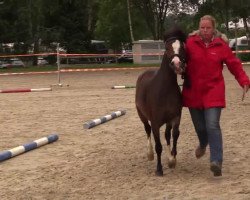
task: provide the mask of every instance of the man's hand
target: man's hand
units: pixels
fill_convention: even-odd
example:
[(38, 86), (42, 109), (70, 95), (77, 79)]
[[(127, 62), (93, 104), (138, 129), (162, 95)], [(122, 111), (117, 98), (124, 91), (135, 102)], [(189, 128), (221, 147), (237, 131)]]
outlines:
[(242, 101), (244, 101), (245, 96), (249, 89), (249, 85), (244, 85), (243, 90)]

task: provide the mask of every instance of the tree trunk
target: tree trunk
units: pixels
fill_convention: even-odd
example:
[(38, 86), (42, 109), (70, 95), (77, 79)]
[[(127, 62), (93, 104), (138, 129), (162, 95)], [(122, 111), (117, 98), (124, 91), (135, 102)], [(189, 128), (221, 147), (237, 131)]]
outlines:
[(92, 31), (92, 27), (93, 15), (93, 7), (92, 3), (94, 2), (90, 1), (86, 4), (88, 4), (87, 7), (88, 7), (87, 12), (88, 10), (88, 20), (87, 29), (90, 33)]
[(127, 4), (128, 16), (129, 27), (130, 31), (131, 41), (133, 44), (134, 40), (133, 29), (132, 25), (131, 14), (130, 4), (130, 0), (127, 0)]

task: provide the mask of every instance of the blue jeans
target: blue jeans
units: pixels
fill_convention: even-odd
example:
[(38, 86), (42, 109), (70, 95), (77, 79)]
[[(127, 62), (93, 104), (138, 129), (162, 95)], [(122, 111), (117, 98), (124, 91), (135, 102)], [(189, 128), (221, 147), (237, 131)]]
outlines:
[(223, 159), (223, 148), (222, 135), (220, 125), (220, 117), (222, 108), (216, 107), (212, 108), (204, 109), (197, 109), (189, 108), (189, 109), (194, 126), (196, 132), (200, 143), (200, 148), (205, 148), (208, 144), (210, 148), (210, 160), (211, 162), (216, 161), (214, 162), (222, 163)]

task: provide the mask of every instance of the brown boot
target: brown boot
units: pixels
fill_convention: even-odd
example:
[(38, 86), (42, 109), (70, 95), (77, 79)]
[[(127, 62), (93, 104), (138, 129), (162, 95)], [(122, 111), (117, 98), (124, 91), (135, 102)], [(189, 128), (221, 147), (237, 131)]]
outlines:
[(204, 155), (206, 151), (206, 147), (202, 148), (199, 146), (198, 146), (195, 151), (196, 158), (198, 159), (202, 157)]
[(214, 176), (222, 176), (222, 170), (221, 172), (222, 166), (222, 164), (214, 161), (213, 162), (212, 161), (210, 165), (210, 169), (214, 174)]

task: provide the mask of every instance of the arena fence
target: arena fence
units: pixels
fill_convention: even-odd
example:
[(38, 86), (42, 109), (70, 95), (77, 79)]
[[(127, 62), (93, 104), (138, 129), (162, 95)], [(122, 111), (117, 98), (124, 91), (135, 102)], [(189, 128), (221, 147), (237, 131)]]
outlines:
[[(59, 50), (59, 44), (57, 47), (57, 52), (47, 53), (30, 54), (26, 54), (0, 55), (0, 61), (13, 58), (18, 58), (27, 62), (27, 63), (35, 57), (54, 57), (55, 63), (53, 64), (57, 65), (57, 70), (58, 78), (57, 84), (53, 85), (63, 86), (62, 82), (61, 81), (61, 76), (62, 66), (65, 66), (77, 64), (76, 60), (83, 60), (82, 64), (93, 63), (104, 63), (117, 62), (117, 58), (123, 55), (124, 56), (123, 54), (85, 54), (87, 53), (81, 54), (73, 54), (61, 53)], [(147, 60), (149, 62), (150, 58), (155, 58), (155, 57), (159, 58), (163, 55), (163, 51), (158, 49), (158, 53), (156, 52), (151, 53), (147, 51), (147, 53), (133, 53), (128, 55), (128, 56), (132, 56), (134, 60), (138, 59), (138, 57), (141, 57), (143, 61)], [(241, 54), (249, 54), (250, 50), (237, 50), (237, 52), (233, 51), (236, 55)], [(249, 61), (243, 62), (241, 63), (244, 64), (250, 64), (250, 59)], [(0, 68), (1, 68), (1, 61), (0, 63)], [(0, 73), (1, 73), (1, 69), (0, 69)]]

